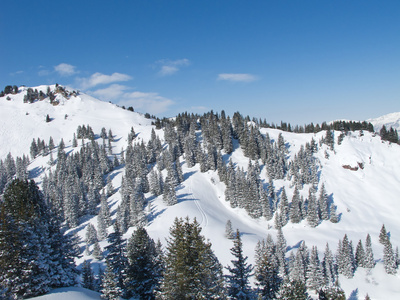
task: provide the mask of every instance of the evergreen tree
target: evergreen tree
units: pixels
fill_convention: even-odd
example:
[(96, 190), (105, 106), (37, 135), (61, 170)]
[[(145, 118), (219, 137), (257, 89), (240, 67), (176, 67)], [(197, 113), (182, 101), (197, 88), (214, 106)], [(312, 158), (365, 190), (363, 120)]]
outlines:
[(364, 267), (365, 265), (365, 253), (363, 245), (361, 240), (359, 240), (359, 241), (356, 248), (355, 257), (356, 265), (359, 267)]
[(102, 295), (100, 296), (104, 299), (111, 300), (118, 300), (123, 295), (123, 291), (120, 286), (119, 283), (118, 275), (113, 271), (111, 267), (109, 267), (107, 262), (107, 266), (104, 274), (102, 278), (102, 287), (101, 291)]
[(91, 266), (90, 262), (88, 260), (84, 260), (83, 264), (82, 265), (82, 276), (81, 283), (82, 287), (86, 288), (87, 289), (94, 290), (94, 275)]
[(305, 283), (301, 281), (291, 280), (287, 279), (286, 277), (279, 289), (276, 299), (293, 300), (306, 300), (310, 299), (308, 295)]
[(236, 231), (236, 237), (234, 241), (234, 245), (231, 249), (231, 254), (236, 258), (233, 260), (231, 260), (233, 267), (228, 266), (227, 268), (230, 274), (226, 275), (228, 294), (231, 299), (252, 299), (252, 293), (251, 288), (249, 282), (249, 278), (253, 269), (252, 265), (246, 262), (248, 257), (243, 255), (243, 247), (241, 239), (239, 230)]
[(324, 284), (323, 279), (320, 262), (318, 256), (317, 246), (313, 246), (312, 249), (309, 263), (307, 269), (306, 278), (307, 276), (306, 284), (308, 288), (313, 290), (317, 292), (323, 285)]
[(0, 289), (4, 290), (7, 298), (15, 299), (23, 297), (31, 297), (46, 293), (51, 287), (68, 286), (75, 284), (76, 269), (68, 248), (71, 242), (62, 235), (59, 224), (56, 217), (46, 205), (43, 196), (34, 182), (16, 179), (7, 186), (3, 196), (3, 200), (0, 204)]
[(290, 208), (289, 213), (290, 221), (293, 223), (300, 223), (301, 219), (300, 208), (300, 195), (297, 186), (296, 186), (294, 191)]
[(313, 188), (310, 188), (309, 193), (308, 204), (307, 215), (307, 219), (308, 223), (311, 227), (315, 227), (318, 226), (319, 222), (318, 209), (318, 203), (317, 203)]
[(265, 244), (264, 240), (260, 245), (260, 242), (256, 253), (256, 267), (255, 272), (256, 284), (258, 288), (258, 294), (259, 298), (264, 299), (274, 299), (281, 283), (281, 279), (278, 275), (279, 271), (279, 267), (277, 259), (274, 253), (274, 245), (270, 234)]
[(365, 245), (365, 263), (364, 267), (368, 269), (372, 269), (375, 265), (375, 263), (372, 248), (371, 238), (369, 234), (367, 234)]
[(382, 245), (386, 245), (385, 244), (388, 239), (388, 235), (384, 224), (383, 224), (380, 231), (379, 237), (379, 241)]
[(125, 272), (127, 264), (127, 261), (125, 253), (125, 241), (122, 237), (122, 234), (117, 223), (114, 226), (114, 232), (109, 234), (108, 239), (109, 244), (105, 249), (107, 252), (106, 259), (107, 267), (108, 271), (112, 272), (116, 275), (113, 278), (117, 281), (117, 285), (119, 289), (124, 290), (124, 284)]
[(98, 242), (95, 242), (93, 246), (93, 250), (91, 254), (95, 259), (99, 260), (103, 259), (102, 249), (101, 248)]
[(157, 259), (159, 254), (154, 242), (148, 235), (146, 230), (141, 227), (134, 232), (128, 242), (127, 249), (127, 254), (128, 264), (126, 272), (125, 285), (129, 296), (133, 296), (140, 299), (155, 299), (155, 290), (157, 289), (161, 276), (162, 267)]
[(170, 236), (165, 257), (165, 269), (159, 295), (160, 299), (225, 299), (221, 266), (211, 249), (211, 245), (200, 233), (201, 229), (196, 220), (191, 224), (188, 218), (185, 220), (176, 218), (174, 223), (170, 230)]
[(227, 222), (225, 228), (225, 236), (229, 239), (234, 239), (235, 237), (235, 235), (232, 228), (232, 224), (230, 220), (227, 220)]
[(391, 274), (393, 275), (397, 273), (396, 267), (397, 269), (395, 257), (393, 252), (393, 248), (389, 238), (387, 238), (385, 244), (384, 243), (384, 248), (383, 261), (385, 270), (387, 274)]

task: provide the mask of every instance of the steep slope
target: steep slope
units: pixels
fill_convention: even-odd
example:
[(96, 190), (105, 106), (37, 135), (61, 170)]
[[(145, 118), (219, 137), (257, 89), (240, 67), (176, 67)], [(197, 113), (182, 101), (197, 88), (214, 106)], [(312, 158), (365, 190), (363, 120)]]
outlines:
[[(326, 243), (329, 243), (330, 249), (335, 253), (339, 239), (347, 234), (355, 247), (360, 238), (364, 242), (368, 232), (372, 238), (374, 255), (379, 264), (369, 273), (360, 268), (352, 279), (347, 279), (340, 275), (340, 281), (348, 296), (352, 295), (354, 299), (363, 299), (367, 293), (374, 299), (393, 298), (400, 293), (400, 275), (386, 275), (382, 265), (383, 247), (378, 241), (380, 228), (384, 223), (390, 234), (393, 246), (400, 245), (400, 220), (397, 216), (400, 206), (398, 201), (400, 192), (400, 146), (381, 141), (379, 136), (364, 131), (363, 135), (357, 132), (347, 134), (340, 145), (336, 142), (333, 151), (321, 143), (315, 156), (320, 160), (319, 175), (320, 183), (324, 183), (331, 200), (336, 205), (340, 220), (336, 225), (326, 220), (315, 228), (311, 228), (304, 219), (300, 224), (289, 223), (282, 229), (288, 244), (287, 258), (291, 250), (295, 251), (301, 241), (305, 241), (309, 249), (315, 244), (318, 248), (321, 260)], [(127, 147), (127, 137), (132, 126), (138, 135), (137, 142), (149, 141), (152, 128), (151, 121), (136, 113), (124, 110), (112, 104), (103, 102), (83, 94), (66, 98), (61, 95), (56, 95), (60, 105), (52, 106), (47, 99), (29, 104), (22, 101), (26, 88), (18, 94), (9, 96), (11, 100), (0, 98), (0, 133), (1, 139), (0, 158), (4, 159), (8, 152), (17, 155), (28, 154), (32, 139), (39, 137), (47, 141), (51, 135), (56, 144), (63, 138), (65, 142), (67, 152), (79, 151), (80, 147), (72, 148), (72, 137), (79, 125), (90, 125), (97, 136), (102, 128), (111, 129), (114, 135), (113, 153), (119, 156), (121, 149)], [(225, 201), (225, 184), (220, 182), (216, 171), (201, 173), (199, 165), (189, 168), (181, 157), (184, 182), (177, 187), (178, 204), (166, 207), (161, 196), (155, 197), (145, 194), (151, 204), (146, 211), (149, 221), (147, 230), (154, 239), (159, 239), (165, 246), (171, 225), (176, 217), (196, 218), (203, 229), (202, 233), (212, 242), (214, 251), (223, 265), (227, 266), (232, 258), (229, 251), (233, 242), (224, 237), (226, 220), (231, 220), (234, 228), (238, 228), (242, 233), (245, 254), (249, 256), (249, 261), (254, 264), (254, 250), (258, 241), (265, 238), (269, 232), (275, 237), (274, 220), (267, 221), (263, 218), (253, 220), (243, 209), (230, 207), (229, 203)], [(308, 142), (313, 138), (317, 143), (324, 137), (325, 132), (314, 134), (298, 134), (271, 129), (261, 129), (262, 134), (268, 134), (273, 141), (277, 141), (280, 133), (284, 136), (290, 160)], [(48, 169), (48, 157), (37, 156), (29, 166), (31, 176), (39, 183)], [(246, 171), (250, 159), (245, 157), (239, 145), (235, 140), (233, 154), (223, 156), (226, 163), (230, 158), (237, 167), (243, 167)], [(81, 220), (81, 224), (74, 229), (84, 240), (86, 231), (85, 226), (89, 223), (97, 226), (97, 216), (87, 216)], [(277, 192), (284, 186), (290, 202), (294, 189), (291, 181), (281, 179), (273, 181)], [(108, 175), (116, 189), (120, 187), (124, 169), (120, 167)], [(121, 200), (118, 192), (108, 199), (112, 214), (115, 218), (116, 209)], [(103, 263), (85, 255), (76, 261), (79, 265), (85, 259), (90, 259), (95, 266)], [(266, 168), (261, 166), (261, 178), (265, 186), (268, 182)], [(309, 195), (307, 185), (300, 192), (305, 198)], [(155, 130), (162, 140), (164, 135), (162, 130)], [(127, 239), (135, 228), (130, 228), (125, 235)], [(47, 113), (52, 118), (51, 122), (45, 123)], [(36, 89), (45, 91), (48, 86), (41, 86)], [(335, 131), (335, 142), (340, 133)], [(104, 248), (106, 240), (99, 244)]]

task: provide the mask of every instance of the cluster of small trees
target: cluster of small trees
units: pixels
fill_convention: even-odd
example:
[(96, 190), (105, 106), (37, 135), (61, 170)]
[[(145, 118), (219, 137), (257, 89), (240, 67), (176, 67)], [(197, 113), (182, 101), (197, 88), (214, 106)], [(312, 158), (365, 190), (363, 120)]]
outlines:
[(12, 94), (17, 94), (18, 92), (18, 87), (16, 85), (10, 86), (12, 85), (8, 85), (3, 89), (5, 90), (0, 92), (0, 97), (4, 97), (5, 95)]
[(379, 133), (381, 137), (382, 140), (384, 140), (388, 141), (392, 143), (400, 143), (398, 134), (397, 130), (392, 127), (388, 130), (385, 125), (383, 125)]
[(15, 177), (19, 179), (24, 180), (28, 178), (28, 173), (27, 168), (29, 164), (29, 158), (24, 154), (22, 158), (20, 157), (15, 158), (9, 152), (4, 161), (0, 159), (0, 195), (3, 194), (4, 190), (8, 184), (10, 184)]

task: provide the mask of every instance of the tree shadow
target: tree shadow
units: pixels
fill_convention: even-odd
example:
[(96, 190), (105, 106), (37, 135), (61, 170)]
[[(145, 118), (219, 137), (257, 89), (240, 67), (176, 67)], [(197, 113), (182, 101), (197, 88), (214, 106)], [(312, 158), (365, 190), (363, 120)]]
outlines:
[(197, 172), (193, 171), (192, 171), (190, 172), (184, 173), (183, 176), (184, 181), (185, 181)]
[(166, 210), (166, 208), (162, 209), (158, 211), (154, 211), (156, 210), (153, 208), (152, 208), (150, 213), (147, 217), (149, 226), (158, 216), (159, 216), (163, 214)]
[(358, 288), (356, 288), (356, 289), (352, 291), (348, 299), (349, 300), (358, 300)]
[(286, 248), (286, 252), (287, 252), (293, 249), (298, 249), (301, 245), (303, 242), (303, 240), (301, 240), (293, 246), (287, 246)]
[(35, 178), (39, 176), (39, 175), (43, 173), (43, 169), (40, 167), (37, 167), (33, 168), (33, 169), (29, 171), (29, 178)]

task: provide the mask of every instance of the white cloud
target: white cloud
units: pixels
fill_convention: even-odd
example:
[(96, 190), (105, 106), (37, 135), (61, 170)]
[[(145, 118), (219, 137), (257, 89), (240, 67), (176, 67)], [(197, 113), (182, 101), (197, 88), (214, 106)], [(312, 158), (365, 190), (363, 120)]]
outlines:
[(109, 84), (115, 82), (127, 81), (132, 79), (132, 77), (126, 74), (118, 73), (114, 73), (110, 75), (106, 75), (98, 72), (92, 75), (88, 78), (78, 78), (78, 82), (79, 80), (81, 85), (82, 89), (86, 89), (97, 86), (98, 85), (105, 84)]
[(235, 82), (251, 82), (256, 80), (257, 78), (257, 77), (251, 74), (241, 73), (221, 73), (220, 75), (219, 73), (217, 80), (223, 80)]
[(69, 64), (63, 63), (60, 64), (54, 67), (54, 70), (60, 74), (62, 76), (69, 76), (73, 75), (77, 73), (76, 68), (76, 67)]
[(141, 91), (127, 92), (131, 88), (126, 86), (117, 84), (115, 84), (103, 89), (99, 89), (91, 93), (102, 100), (108, 101), (109, 100), (113, 100), (120, 105), (123, 105), (128, 107), (130, 106), (134, 107), (135, 111), (146, 112), (153, 114), (159, 114), (164, 112), (168, 110), (170, 106), (174, 104), (172, 100), (159, 95), (158, 93), (150, 92), (139, 92)]
[(99, 99), (108, 101), (111, 100), (117, 100), (124, 95), (125, 91), (130, 88), (126, 86), (117, 84), (113, 84), (108, 87), (103, 89), (99, 89), (91, 93), (94, 95), (99, 98)]
[(162, 60), (155, 62), (160, 65), (161, 65), (161, 68), (159, 72), (157, 73), (161, 76), (166, 76), (174, 74), (179, 71), (181, 67), (184, 67), (190, 65), (190, 61), (187, 59), (181, 59), (177, 60), (173, 60), (175, 61), (167, 60)]
[(175, 103), (171, 100), (161, 96), (157, 93), (149, 93), (136, 91), (134, 92), (125, 94), (123, 99), (125, 103), (130, 103), (129, 105), (134, 107), (137, 111), (148, 112), (152, 114), (157, 114), (162, 113), (168, 110), (170, 106)]
[(50, 72), (48, 70), (44, 69), (38, 71), (38, 76), (46, 76), (50, 75)]

